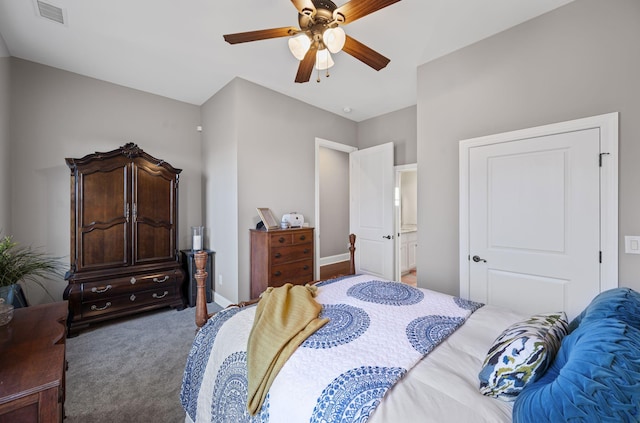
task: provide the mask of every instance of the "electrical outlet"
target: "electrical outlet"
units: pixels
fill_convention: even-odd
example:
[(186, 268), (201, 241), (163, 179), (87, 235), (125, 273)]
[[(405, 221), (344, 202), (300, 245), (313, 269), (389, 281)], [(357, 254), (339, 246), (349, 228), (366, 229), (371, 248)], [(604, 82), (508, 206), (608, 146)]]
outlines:
[(221, 285), (219, 286), (223, 285), (222, 276), (220, 273), (218, 276), (218, 285)]
[(640, 254), (640, 236), (625, 236), (625, 253), (628, 254)]

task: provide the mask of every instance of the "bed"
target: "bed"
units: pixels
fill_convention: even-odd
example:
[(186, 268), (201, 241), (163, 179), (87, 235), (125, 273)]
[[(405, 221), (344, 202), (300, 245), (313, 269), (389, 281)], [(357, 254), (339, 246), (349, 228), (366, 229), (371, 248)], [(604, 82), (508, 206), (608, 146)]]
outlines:
[[(329, 322), (302, 341), (272, 379), (252, 416), (246, 405), (254, 402), (253, 390), (247, 378), (249, 339), (256, 316), (264, 317), (255, 300), (232, 306), (211, 317), (206, 311), (203, 262), (196, 260), (198, 288), (196, 323), (199, 328), (185, 368), (180, 398), (186, 414), (185, 422), (356, 422), (388, 423), (417, 421), (424, 422), (503, 422), (566, 421), (568, 416), (578, 421), (610, 416), (612, 421), (640, 421), (640, 316), (640, 295), (629, 289), (616, 290), (598, 299), (570, 324), (561, 311), (532, 316), (370, 276), (353, 274), (355, 237), (351, 235), (351, 274), (315, 283), (314, 300), (322, 307), (319, 316)], [(580, 368), (565, 382), (563, 368), (568, 369), (577, 361)], [(616, 359), (591, 363), (594, 357), (603, 357), (605, 353)], [(612, 348), (605, 341), (610, 334)], [(593, 348), (605, 349), (594, 355)], [(564, 387), (578, 386), (568, 391)]]

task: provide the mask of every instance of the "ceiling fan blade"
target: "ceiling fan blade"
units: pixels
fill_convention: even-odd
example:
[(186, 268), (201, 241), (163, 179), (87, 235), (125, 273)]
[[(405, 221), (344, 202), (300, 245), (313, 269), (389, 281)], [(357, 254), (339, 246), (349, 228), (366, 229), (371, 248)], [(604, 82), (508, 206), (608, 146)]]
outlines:
[(295, 81), (297, 83), (304, 83), (309, 81), (312, 72), (316, 61), (317, 45), (312, 44), (305, 56), (300, 62), (298, 70)]
[(351, 37), (347, 35), (343, 51), (359, 60), (378, 71), (387, 66), (390, 61), (391, 60), (363, 44)]
[(316, 12), (316, 10), (315, 6), (312, 1), (312, 0), (291, 0), (294, 5), (300, 14), (304, 14), (310, 16), (314, 16)]
[(255, 41), (267, 39), (291, 36), (300, 32), (299, 28), (291, 27), (280, 27), (282, 28), (277, 28), (244, 32), (240, 33), (228, 34), (223, 36), (228, 43), (233, 44)]
[(340, 14), (344, 18), (344, 24), (347, 24), (395, 3), (401, 0), (352, 0), (335, 9), (333, 17), (337, 19)]

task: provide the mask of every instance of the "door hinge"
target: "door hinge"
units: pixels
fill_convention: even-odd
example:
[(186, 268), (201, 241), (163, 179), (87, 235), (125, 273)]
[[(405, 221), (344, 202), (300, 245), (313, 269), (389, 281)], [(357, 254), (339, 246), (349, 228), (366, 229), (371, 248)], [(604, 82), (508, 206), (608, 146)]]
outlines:
[(603, 156), (606, 155), (610, 155), (610, 153), (600, 153), (599, 156), (599, 167), (602, 167), (603, 163)]
[(602, 251), (599, 251), (599, 263), (602, 263)]

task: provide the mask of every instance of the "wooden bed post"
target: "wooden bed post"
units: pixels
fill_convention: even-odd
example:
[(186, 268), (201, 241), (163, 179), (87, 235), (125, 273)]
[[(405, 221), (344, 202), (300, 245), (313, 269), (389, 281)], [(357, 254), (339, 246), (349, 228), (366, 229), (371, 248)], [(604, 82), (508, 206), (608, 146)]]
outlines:
[(194, 276), (196, 280), (196, 286), (197, 290), (196, 295), (196, 324), (198, 328), (202, 327), (211, 316), (208, 313), (206, 301), (206, 294), (205, 285), (208, 273), (205, 270), (207, 259), (207, 253), (203, 251), (198, 251), (195, 255), (196, 272)]
[(349, 237), (349, 241), (350, 245), (349, 247), (350, 257), (350, 261), (349, 274), (354, 275), (355, 273), (355, 249), (356, 251), (355, 245), (356, 235), (354, 234), (350, 234)]

